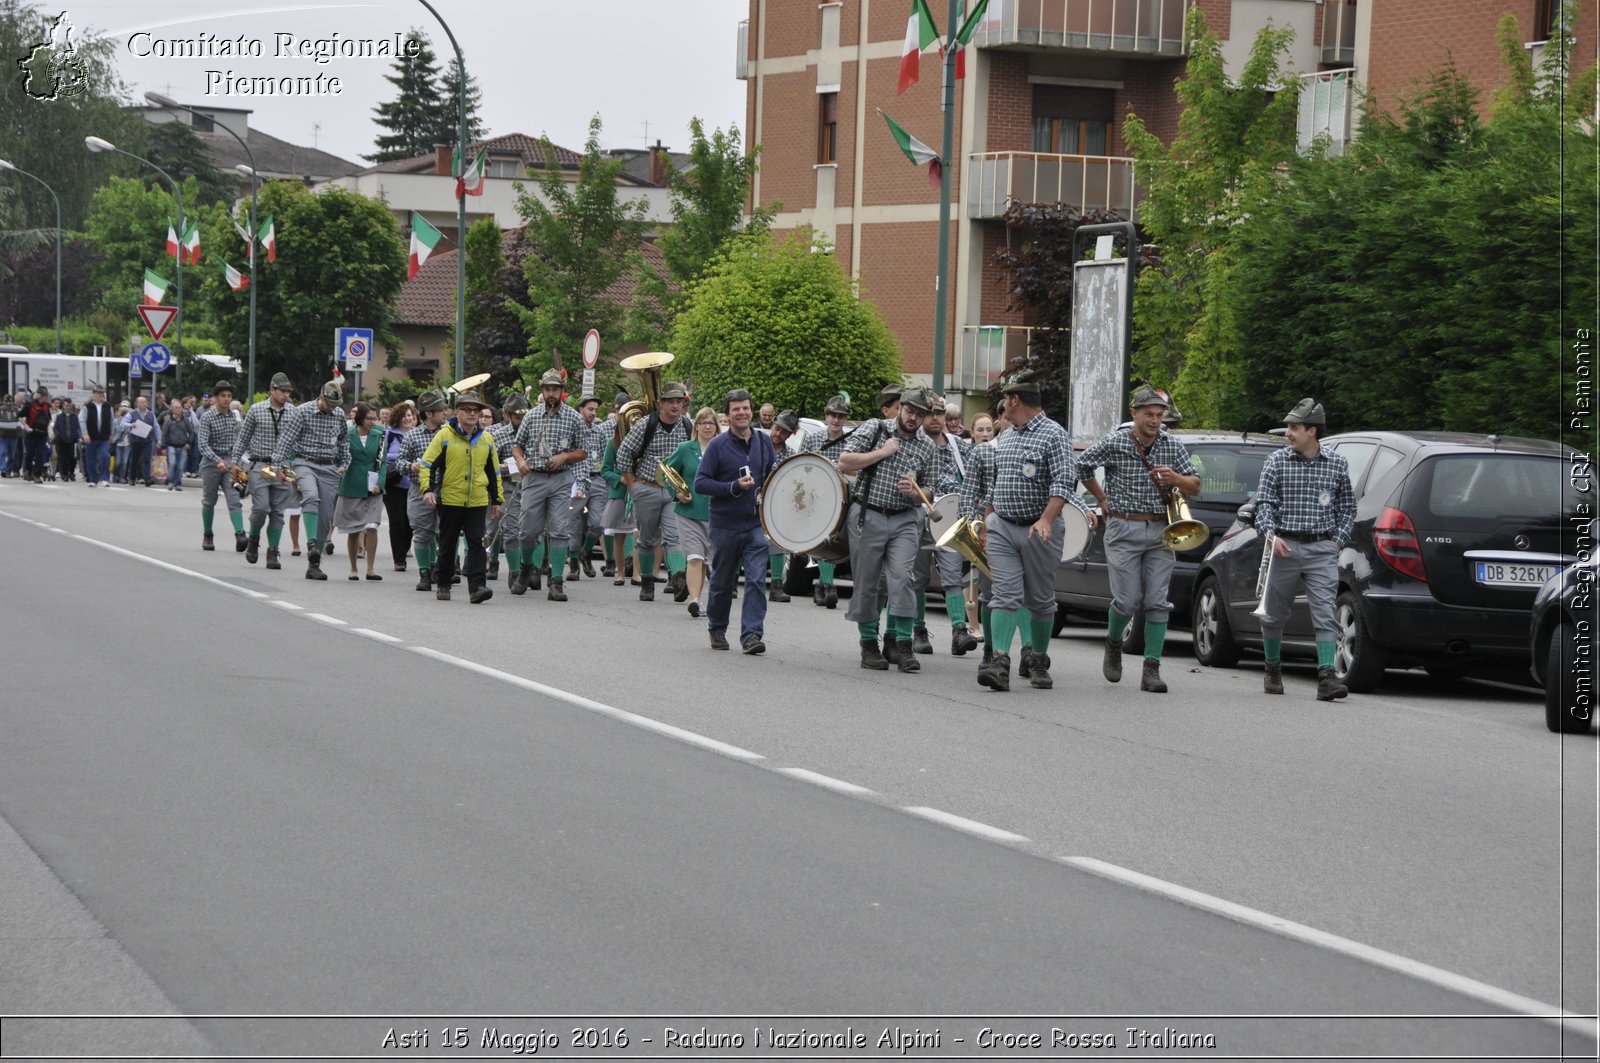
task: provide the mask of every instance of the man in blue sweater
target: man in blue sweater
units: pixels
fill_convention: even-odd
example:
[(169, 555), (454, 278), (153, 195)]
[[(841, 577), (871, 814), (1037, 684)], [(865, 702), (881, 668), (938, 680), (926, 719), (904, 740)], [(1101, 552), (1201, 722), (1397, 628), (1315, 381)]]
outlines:
[(769, 435), (752, 429), (752, 405), (748, 390), (738, 388), (726, 394), (723, 407), (729, 421), (729, 430), (715, 437), (703, 452), (693, 486), (695, 493), (710, 496), (709, 532), (712, 546), (712, 577), (707, 616), (711, 648), (728, 650), (726, 632), (735, 584), (742, 566), (746, 583), (741, 622), (741, 648), (747, 655), (764, 653), (763, 631), (768, 599), (765, 586), (768, 568), (769, 545), (757, 511), (757, 489), (778, 458)]

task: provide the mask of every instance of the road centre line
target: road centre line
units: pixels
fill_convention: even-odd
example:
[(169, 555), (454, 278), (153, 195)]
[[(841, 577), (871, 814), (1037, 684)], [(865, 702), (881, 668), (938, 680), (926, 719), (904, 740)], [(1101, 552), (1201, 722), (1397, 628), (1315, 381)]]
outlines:
[(763, 755), (686, 730), (619, 709), (533, 680), (422, 646), (410, 646), (413, 652), (518, 686), (533, 692), (693, 745), (736, 759), (753, 762), (766, 759)]
[(853, 796), (878, 796), (877, 791), (802, 768), (783, 768), (778, 770), (783, 774), (837, 792)]
[(1017, 844), (1027, 844), (1031, 842), (1027, 837), (979, 822), (926, 806), (903, 806), (903, 811), (965, 832), (996, 841)]
[(1597, 1037), (1597, 1020), (1433, 966), (1210, 895), (1090, 857), (1058, 857), (1060, 862), (1087, 872), (1246, 925), (1266, 930), (1276, 935), (1339, 953), (1508, 1011), (1545, 1020), (1582, 1036)]
[(349, 633), (389, 644), (402, 644), (403, 639), (367, 628), (351, 628)]
[(335, 626), (348, 626), (347, 621), (321, 613), (311, 612), (305, 614), (307, 618)]
[(270, 604), (289, 611), (304, 611), (304, 607), (294, 603), (283, 600), (271, 600)]

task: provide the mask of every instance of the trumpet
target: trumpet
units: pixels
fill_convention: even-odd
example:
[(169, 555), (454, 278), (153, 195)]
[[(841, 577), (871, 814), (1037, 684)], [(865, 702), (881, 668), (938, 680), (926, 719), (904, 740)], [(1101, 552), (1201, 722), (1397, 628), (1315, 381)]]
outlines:
[(1252, 615), (1263, 621), (1272, 620), (1266, 608), (1267, 591), (1270, 584), (1272, 565), (1275, 554), (1274, 548), (1276, 536), (1269, 536), (1264, 540), (1262, 560), (1258, 568), (1256, 587), (1258, 604)]
[(281, 471), (284, 481), (292, 483), (297, 482), (299, 478), (297, 473), (288, 466), (276, 467), (269, 464), (262, 466), (259, 470), (263, 479), (277, 479)]

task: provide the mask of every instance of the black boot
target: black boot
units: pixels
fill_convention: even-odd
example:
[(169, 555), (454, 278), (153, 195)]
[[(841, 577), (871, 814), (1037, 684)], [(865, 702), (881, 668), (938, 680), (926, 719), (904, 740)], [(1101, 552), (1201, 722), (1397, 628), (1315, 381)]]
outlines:
[(445, 601), (451, 600), (451, 581), (441, 579), (435, 591), (436, 600)]
[(486, 572), (486, 579), (492, 582), (498, 580), (500, 571), (500, 563), (497, 556), (489, 562)]
[(861, 668), (875, 670), (888, 670), (889, 663), (879, 650), (877, 639), (862, 639), (860, 642)]
[(1140, 690), (1145, 692), (1164, 693), (1168, 692), (1167, 684), (1162, 680), (1159, 671), (1159, 661), (1152, 660), (1147, 658), (1143, 662)]
[(1122, 677), (1121, 649), (1120, 642), (1109, 638), (1105, 642), (1102, 671), (1104, 677), (1108, 682), (1115, 683), (1119, 682)]
[(825, 593), (824, 604), (825, 608), (832, 610), (837, 608), (838, 602), (838, 594), (835, 586), (831, 584), (825, 585)]
[(567, 578), (574, 580), (578, 579), (580, 574), (579, 560), (576, 554), (569, 554), (567, 561)]
[(1349, 692), (1347, 687), (1336, 679), (1332, 668), (1319, 668), (1316, 699), (1320, 701), (1331, 701), (1346, 697)]
[(896, 664), (899, 671), (903, 673), (912, 673), (920, 671), (920, 662), (916, 660), (916, 653), (911, 640), (904, 640), (896, 642)]
[(1282, 695), (1284, 691), (1282, 676), (1281, 661), (1268, 661), (1265, 665), (1263, 687), (1265, 694)]
[(825, 588), (820, 582), (813, 585), (813, 604), (819, 607), (825, 606)]
[(307, 550), (308, 558), (308, 563), (305, 575), (306, 580), (325, 581), (328, 577), (321, 569), (319, 552), (314, 548)]
[(1006, 654), (995, 654), (980, 667), (977, 678), (980, 685), (998, 691), (1010, 691), (1010, 657)]
[(641, 588), (639, 596), (639, 600), (643, 602), (653, 602), (655, 597), (655, 584), (656, 580), (651, 576), (648, 575), (641, 578), (640, 583)]
[(431, 567), (423, 567), (419, 568), (419, 579), (415, 589), (419, 592), (425, 592), (433, 589), (433, 575)]
[(978, 640), (971, 634), (967, 624), (957, 624), (952, 628), (951, 647), (952, 656), (962, 656), (979, 645)]
[(886, 632), (883, 636), (881, 656), (890, 665), (896, 664), (898, 660), (899, 644), (892, 633)]
[(522, 565), (510, 575), (509, 588), (511, 593), (518, 596), (522, 595), (527, 591), (530, 574), (530, 566)]
[(257, 563), (259, 556), (259, 537), (248, 537), (245, 552), (247, 562), (252, 565)]
[(526, 587), (527, 590), (538, 591), (543, 588), (542, 569), (540, 566), (529, 565), (524, 567), (524, 572), (527, 572)]
[(203, 532), (202, 551), (215, 551), (213, 532)]
[(564, 590), (564, 580), (553, 578), (550, 582), (547, 599), (551, 601), (564, 602), (568, 600)]
[(584, 577), (592, 580), (598, 577), (591, 559), (586, 550), (582, 555), (580, 561), (580, 566)]
[(1047, 654), (1033, 653), (1030, 660), (1030, 683), (1034, 688), (1043, 689), (1052, 689), (1053, 681), (1049, 673), (1050, 659)]
[(913, 630), (912, 645), (914, 654), (932, 654), (933, 650), (930, 635), (925, 625), (917, 624)]
[(243, 532), (235, 532), (235, 545), (236, 553), (241, 553), (246, 551), (248, 544), (248, 540), (246, 536)]
[(791, 596), (785, 592), (780, 584), (769, 583), (767, 595), (769, 603), (786, 603), (791, 601)]
[(270, 570), (281, 570), (280, 550), (268, 547), (265, 567)]
[(493, 596), (493, 590), (485, 585), (481, 585), (471, 590), (469, 594), (469, 602), (475, 605), (490, 600)]
[(670, 577), (669, 584), (672, 588), (675, 603), (683, 603), (688, 599), (689, 593), (685, 572), (678, 572)]

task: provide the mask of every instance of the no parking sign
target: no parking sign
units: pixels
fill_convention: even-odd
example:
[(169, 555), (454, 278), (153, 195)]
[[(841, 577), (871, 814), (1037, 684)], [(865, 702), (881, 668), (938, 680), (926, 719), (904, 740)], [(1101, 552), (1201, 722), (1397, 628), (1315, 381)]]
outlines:
[(374, 330), (369, 328), (344, 327), (336, 329), (336, 356), (348, 372), (363, 372), (367, 370), (371, 358)]

